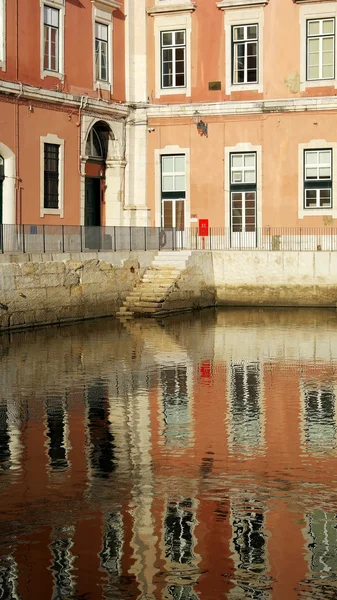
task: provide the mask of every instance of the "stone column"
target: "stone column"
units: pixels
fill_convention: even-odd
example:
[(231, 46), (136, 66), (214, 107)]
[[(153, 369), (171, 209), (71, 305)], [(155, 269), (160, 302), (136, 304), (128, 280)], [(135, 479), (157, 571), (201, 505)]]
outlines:
[(106, 180), (105, 203), (106, 226), (117, 226), (124, 225), (123, 204), (125, 169), (126, 163), (124, 159), (108, 159), (106, 162), (106, 169), (105, 174)]
[(147, 138), (148, 134), (147, 117), (147, 113), (146, 109), (136, 109), (130, 115), (126, 127), (126, 134), (127, 138), (126, 145), (126, 157), (127, 161), (126, 176), (125, 203), (125, 211), (127, 212), (128, 224), (136, 226), (148, 226), (149, 222), (150, 212), (147, 206)]

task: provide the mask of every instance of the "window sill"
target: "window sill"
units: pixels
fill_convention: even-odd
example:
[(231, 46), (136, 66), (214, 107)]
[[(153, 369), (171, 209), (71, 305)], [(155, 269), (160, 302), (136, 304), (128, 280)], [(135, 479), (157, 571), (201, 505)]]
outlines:
[(222, 0), (216, 3), (218, 8), (222, 10), (236, 8), (243, 8), (247, 7), (251, 8), (255, 6), (264, 6), (268, 4), (269, 0)]
[(42, 79), (44, 79), (47, 77), (53, 77), (61, 80), (62, 81), (64, 80), (64, 76), (62, 73), (55, 71), (43, 70), (41, 76)]
[(245, 91), (255, 92), (262, 93), (263, 89), (262, 90), (262, 85), (257, 83), (253, 83), (251, 84), (241, 84), (235, 85), (237, 84), (231, 84), (228, 90), (228, 93), (242, 92)]
[(307, 89), (315, 88), (328, 87), (336, 88), (337, 84), (337, 83), (336, 79), (326, 79), (324, 80), (309, 80), (311, 81), (306, 80), (303, 82), (301, 82), (301, 91), (303, 91)]
[(334, 208), (317, 208), (315, 209), (303, 208), (300, 215), (300, 218), (308, 217), (313, 216), (333, 216), (334, 212)]
[(52, 209), (43, 208), (40, 212), (40, 216), (41, 218), (47, 215), (59, 215), (62, 219), (63, 217), (63, 215), (61, 209)]
[(103, 7), (104, 9), (109, 11), (112, 12), (116, 10), (121, 8), (121, 3), (115, 0), (91, 0), (92, 4), (97, 8)]
[(155, 16), (157, 14), (183, 12), (193, 12), (196, 8), (195, 3), (189, 0), (185, 0), (185, 2), (181, 3), (175, 3), (173, 4), (169, 3), (161, 5), (154, 6), (148, 9), (147, 10), (147, 14), (151, 16)]
[(100, 81), (95, 81), (94, 84), (94, 90), (98, 90), (100, 89), (106, 91), (112, 92), (112, 86), (110, 82)]
[(164, 96), (177, 95), (182, 95), (189, 96), (188, 91), (186, 87), (182, 87), (178, 88), (161, 88), (159, 92), (160, 97)]

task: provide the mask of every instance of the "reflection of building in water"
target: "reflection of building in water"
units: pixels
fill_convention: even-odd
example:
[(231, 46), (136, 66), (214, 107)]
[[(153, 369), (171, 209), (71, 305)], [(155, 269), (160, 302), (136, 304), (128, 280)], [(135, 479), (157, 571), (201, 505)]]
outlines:
[(15, 559), (10, 555), (0, 558), (0, 598), (4, 600), (20, 600), (17, 591), (18, 569)]
[(86, 391), (87, 417), (89, 437), (89, 460), (91, 473), (94, 477), (103, 478), (107, 478), (114, 471), (116, 466), (114, 436), (111, 429), (111, 424), (109, 419), (110, 413), (108, 390), (107, 385), (103, 381), (97, 380), (87, 385)]
[(8, 430), (8, 426), (7, 403), (1, 403), (0, 406), (0, 465), (1, 469), (8, 469), (10, 466), (10, 438)]
[(20, 414), (20, 405), (16, 398), (7, 401), (3, 400), (0, 404), (0, 470), (15, 469), (20, 466), (22, 448), (20, 438), (21, 421)]
[(229, 422), (230, 420), (229, 441), (231, 452), (241, 452), (249, 455), (254, 454), (261, 449), (264, 443), (264, 419), (262, 403), (261, 380), (260, 367), (258, 363), (250, 362), (245, 362), (241, 363), (231, 363), (230, 368), (230, 409)]
[(73, 597), (75, 590), (74, 561), (75, 559), (71, 551), (73, 544), (72, 537), (74, 533), (74, 528), (71, 527), (66, 529), (58, 528), (53, 531), (53, 540), (50, 545), (50, 550), (52, 557), (51, 569), (53, 576), (53, 583), (54, 581), (52, 600), (61, 600), (61, 599)]
[(304, 440), (306, 450), (310, 452), (326, 452), (336, 449), (336, 397), (332, 386), (322, 384), (321, 386), (314, 384), (304, 383), (302, 387), (303, 420)]
[(49, 442), (48, 447), (48, 451), (50, 467), (54, 470), (62, 470), (68, 468), (68, 448), (69, 450), (68, 433), (67, 404), (65, 398), (61, 396), (54, 396), (48, 395), (46, 398), (46, 434)]
[(164, 418), (164, 435), (165, 443), (171, 445), (182, 445), (190, 435), (190, 423), (191, 419), (188, 389), (188, 373), (186, 364), (177, 364), (164, 366), (160, 370), (160, 375), (162, 390), (162, 398)]
[(267, 541), (265, 527), (265, 510), (259, 501), (253, 500), (248, 500), (238, 504), (232, 500), (231, 513), (232, 535), (231, 545), (233, 552), (232, 557), (234, 561), (235, 569), (234, 579), (236, 586), (230, 593), (230, 598), (261, 599), (271, 598), (268, 592), (269, 580), (267, 574), (269, 567), (267, 559)]
[(307, 556), (308, 572), (306, 580), (300, 583), (305, 587), (309, 585), (313, 594), (319, 594), (320, 598), (337, 598), (337, 515), (317, 508), (307, 515), (304, 535), (307, 541)]
[(123, 530), (123, 522), (122, 515), (119, 513), (111, 513), (108, 517), (104, 526), (103, 535), (103, 547), (100, 554), (102, 567), (107, 570), (110, 575), (121, 575), (121, 561), (123, 550), (124, 535)]

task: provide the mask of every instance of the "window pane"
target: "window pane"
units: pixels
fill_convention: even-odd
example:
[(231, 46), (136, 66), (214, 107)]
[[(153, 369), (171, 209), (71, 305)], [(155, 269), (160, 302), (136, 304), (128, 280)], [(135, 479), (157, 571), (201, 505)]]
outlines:
[(247, 46), (247, 56), (256, 56), (257, 54), (257, 43), (255, 42), (253, 43), (248, 43)]
[(183, 175), (178, 175), (174, 177), (175, 181), (174, 187), (175, 191), (185, 191), (185, 176)]
[(240, 41), (244, 39), (244, 27), (234, 27), (234, 33), (233, 37), (234, 41)]
[(306, 207), (311, 208), (316, 207), (317, 202), (316, 201), (316, 190), (306, 190), (305, 195), (305, 203)]
[(185, 157), (183, 156), (178, 156), (174, 157), (174, 168), (175, 172), (184, 173), (185, 169)]
[(309, 21), (308, 26), (308, 31), (309, 35), (318, 35), (320, 32), (320, 25), (319, 21)]
[(255, 155), (247, 154), (245, 155), (244, 156), (244, 163), (246, 167), (251, 166), (251, 167), (255, 167)]
[(330, 171), (330, 167), (320, 167), (319, 170), (319, 178), (322, 179), (330, 179), (331, 176)]
[(323, 23), (323, 34), (333, 34), (334, 32), (334, 20), (332, 19), (330, 20), (324, 20)]
[(317, 66), (313, 66), (315, 67), (309, 67), (309, 70), (308, 75), (309, 79), (318, 79), (319, 77), (319, 67)]
[(306, 152), (305, 155), (305, 161), (306, 165), (315, 165), (317, 164), (318, 156), (318, 152)]
[(163, 86), (164, 88), (168, 87), (172, 87), (172, 74), (166, 74), (168, 75), (163, 75)]
[(239, 154), (234, 154), (236, 155), (232, 155), (232, 167), (242, 167), (243, 165), (243, 155)]
[(251, 26), (248, 26), (247, 29), (247, 39), (252, 39), (257, 38), (257, 26), (255, 25)]
[(244, 183), (255, 183), (255, 171), (245, 171), (244, 176)]
[(178, 45), (184, 45), (185, 43), (185, 32), (183, 31), (177, 31), (179, 32), (175, 32), (175, 44)]
[(172, 49), (163, 49), (163, 54), (162, 54), (164, 63), (165, 62), (172, 62)]
[(172, 173), (173, 171), (173, 157), (171, 156), (167, 156), (169, 157), (162, 157), (162, 172), (165, 173)]
[(323, 207), (330, 207), (331, 203), (331, 190), (329, 189), (325, 189), (323, 190), (319, 190), (320, 194), (320, 206)]
[(331, 155), (330, 151), (320, 151), (319, 154), (319, 164), (330, 164), (331, 156)]
[(184, 206), (185, 204), (183, 200), (180, 200), (176, 202), (176, 229), (179, 230), (183, 230), (184, 228)]
[[(322, 44), (323, 52), (329, 52), (327, 51), (333, 52), (334, 46), (334, 38), (330, 37), (328, 37), (322, 39)], [(315, 41), (317, 40), (313, 40), (311, 41)]]
[(164, 227), (168, 228), (172, 228), (173, 226), (173, 210), (172, 201), (165, 201), (163, 202), (164, 222)]
[(243, 175), (241, 171), (233, 171), (232, 174), (232, 182), (235, 183), (241, 183)]
[(322, 78), (333, 78), (334, 74), (334, 72), (333, 65), (329, 66), (323, 66), (322, 71)]
[(184, 61), (185, 51), (185, 49), (183, 48), (177, 48), (175, 52), (175, 60), (178, 61)]
[(317, 39), (313, 38), (315, 39), (310, 39), (308, 40), (308, 44), (309, 54), (319, 52), (319, 39)]
[(165, 191), (174, 191), (174, 180), (173, 176), (170, 176), (164, 175), (162, 179), (162, 190)]
[(307, 168), (306, 171), (306, 179), (317, 179), (318, 177), (318, 169), (316, 168)]
[(162, 45), (172, 45), (172, 32), (163, 32), (162, 35)]

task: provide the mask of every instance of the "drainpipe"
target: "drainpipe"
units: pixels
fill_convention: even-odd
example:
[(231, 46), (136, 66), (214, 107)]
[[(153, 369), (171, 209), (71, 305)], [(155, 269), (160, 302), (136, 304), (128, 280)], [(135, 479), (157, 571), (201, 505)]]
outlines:
[(19, 148), (20, 131), (19, 128), (19, 102), (24, 90), (23, 89), (23, 84), (19, 82), (19, 0), (16, 0), (16, 82), (18, 82), (20, 86), (20, 91), (16, 98), (15, 105), (15, 117), (14, 122), (15, 130), (15, 154), (16, 174), (15, 209), (15, 220), (17, 224), (21, 224), (22, 219), (21, 194), (20, 178), (19, 177), (20, 171)]

